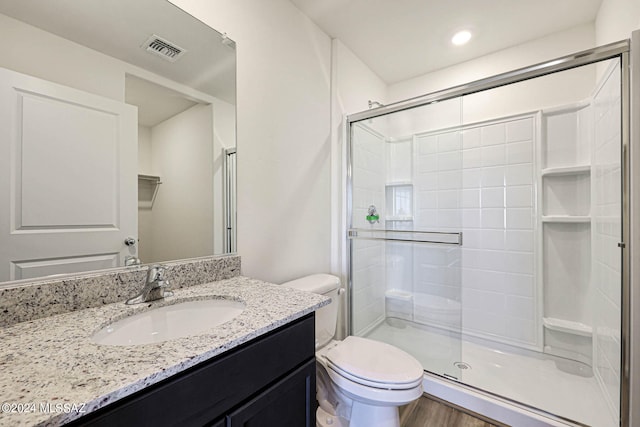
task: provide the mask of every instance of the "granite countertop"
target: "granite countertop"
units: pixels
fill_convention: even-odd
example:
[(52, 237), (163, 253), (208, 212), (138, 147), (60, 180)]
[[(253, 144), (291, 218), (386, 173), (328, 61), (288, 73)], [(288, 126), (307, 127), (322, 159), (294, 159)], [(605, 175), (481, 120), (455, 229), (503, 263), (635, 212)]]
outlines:
[[(0, 329), (0, 425), (61, 425), (142, 389), (303, 316), (328, 303), (330, 298), (239, 276), (229, 279), (175, 290), (174, 296), (151, 303), (129, 306), (121, 302), (20, 323)], [(238, 317), (201, 334), (160, 343), (131, 346), (107, 346), (95, 344), (90, 338), (93, 333), (115, 320), (155, 307), (187, 300), (206, 299), (211, 297), (226, 297), (245, 302), (246, 308)]]

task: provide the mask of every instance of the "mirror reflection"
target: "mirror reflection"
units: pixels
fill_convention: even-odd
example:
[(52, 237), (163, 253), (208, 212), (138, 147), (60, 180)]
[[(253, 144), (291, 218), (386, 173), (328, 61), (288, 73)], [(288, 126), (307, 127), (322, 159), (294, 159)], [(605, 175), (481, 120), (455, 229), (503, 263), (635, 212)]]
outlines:
[(0, 59), (0, 200), (0, 282), (227, 253), (235, 251), (235, 42), (166, 1), (86, 0), (25, 1), (0, 0), (0, 35), (11, 43)]

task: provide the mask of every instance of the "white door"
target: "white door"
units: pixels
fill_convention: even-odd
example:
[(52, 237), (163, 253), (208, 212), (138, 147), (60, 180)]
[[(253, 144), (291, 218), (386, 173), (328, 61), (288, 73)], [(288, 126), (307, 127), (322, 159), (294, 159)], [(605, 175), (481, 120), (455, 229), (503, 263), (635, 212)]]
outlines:
[(122, 265), (125, 255), (136, 255), (136, 246), (125, 246), (126, 237), (137, 239), (137, 108), (123, 103), (33, 77), (0, 68), (0, 281), (24, 279), (53, 274), (78, 272)]

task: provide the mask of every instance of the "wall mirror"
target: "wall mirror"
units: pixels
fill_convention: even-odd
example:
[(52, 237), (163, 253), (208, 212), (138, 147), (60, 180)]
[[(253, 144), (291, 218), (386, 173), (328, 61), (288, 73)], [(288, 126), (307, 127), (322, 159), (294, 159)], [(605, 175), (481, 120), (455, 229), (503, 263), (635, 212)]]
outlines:
[(0, 286), (7, 286), (10, 281), (81, 272), (235, 252), (235, 144), (236, 59), (234, 42), (165, 0), (53, 0), (0, 0), (0, 35), (9, 45), (0, 59)]

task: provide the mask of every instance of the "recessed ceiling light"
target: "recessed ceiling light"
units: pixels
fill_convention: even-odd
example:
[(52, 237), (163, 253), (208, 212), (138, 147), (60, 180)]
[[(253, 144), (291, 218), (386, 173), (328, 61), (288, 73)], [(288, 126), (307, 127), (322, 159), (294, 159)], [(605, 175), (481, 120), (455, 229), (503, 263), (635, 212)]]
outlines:
[(454, 45), (458, 46), (466, 44), (471, 38), (472, 34), (468, 31), (466, 30), (465, 30), (457, 32), (452, 38), (451, 41)]

